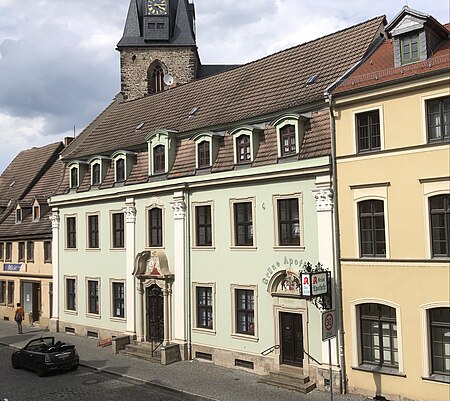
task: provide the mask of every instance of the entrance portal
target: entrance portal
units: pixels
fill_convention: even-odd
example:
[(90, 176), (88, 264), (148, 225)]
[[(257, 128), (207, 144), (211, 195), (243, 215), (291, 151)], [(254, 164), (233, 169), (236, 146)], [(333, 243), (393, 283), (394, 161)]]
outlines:
[(162, 342), (164, 338), (164, 300), (162, 291), (160, 287), (154, 284), (146, 289), (146, 312), (147, 332), (146, 337), (147, 341), (158, 342)]
[(41, 299), (40, 292), (41, 290), (40, 283), (36, 282), (22, 282), (22, 302), (25, 312), (31, 314), (32, 322), (40, 320), (40, 307), (41, 309), (40, 300)]
[(303, 338), (302, 315), (292, 313), (280, 312), (280, 321), (281, 353), (281, 363), (296, 366), (303, 367)]

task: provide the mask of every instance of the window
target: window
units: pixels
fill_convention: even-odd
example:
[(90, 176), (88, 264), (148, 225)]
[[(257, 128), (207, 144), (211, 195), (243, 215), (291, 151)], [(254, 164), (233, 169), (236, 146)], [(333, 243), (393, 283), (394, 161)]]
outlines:
[(37, 221), (38, 219), (39, 221), (40, 215), (40, 207), (38, 206), (34, 206), (33, 209), (33, 220)]
[(113, 303), (112, 308), (113, 306), (112, 316), (118, 318), (124, 318), (125, 316), (124, 299), (125, 299), (124, 294), (124, 283), (114, 282), (112, 284), (112, 296), (113, 294), (112, 301)]
[(200, 206), (195, 206), (195, 242), (196, 246), (212, 246), (212, 230), (211, 209), (211, 205), (204, 205)]
[(373, 303), (369, 303), (360, 305), (361, 343), (362, 351), (361, 349), (362, 364), (376, 365), (382, 367), (391, 367), (398, 368), (398, 344), (397, 335), (396, 312), (394, 308), (385, 305)]
[(277, 199), (278, 233), (278, 242), (280, 246), (300, 246), (300, 231), (299, 208), (299, 198), (289, 198), (287, 199)]
[(211, 163), (210, 156), (210, 145), (209, 141), (203, 141), (198, 144), (198, 168), (209, 167)]
[(70, 188), (72, 188), (73, 189), (78, 187), (78, 168), (76, 167), (72, 167), (70, 170)]
[(429, 198), (430, 212), (431, 233), (432, 253), (432, 257), (450, 257), (450, 194), (440, 195)]
[(122, 213), (113, 213), (112, 216), (112, 244), (113, 248), (124, 248), (124, 214)]
[(121, 158), (120, 158), (115, 161), (115, 166), (116, 182), (120, 182), (125, 181), (125, 159)]
[(294, 125), (286, 125), (280, 129), (281, 152), (281, 156), (286, 156), (291, 155), (296, 153), (296, 134)]
[(197, 286), (196, 289), (196, 314), (197, 318), (196, 327), (206, 329), (213, 329), (213, 292), (211, 287), (205, 287)]
[(10, 242), (6, 242), (6, 246), (5, 259), (7, 262), (11, 262), (12, 258), (12, 243)]
[(253, 246), (253, 225), (252, 206), (252, 202), (241, 202), (233, 204), (234, 222), (234, 236), (235, 246)]
[(358, 152), (361, 152), (378, 150), (381, 148), (380, 129), (380, 121), (379, 110), (372, 111), (361, 113), (356, 114), (357, 137), (358, 147)]
[(235, 329), (236, 333), (250, 335), (255, 335), (254, 308), (254, 291), (249, 289), (235, 289), (235, 318), (236, 316)]
[(236, 159), (238, 164), (245, 163), (249, 163), (251, 160), (251, 155), (250, 136), (246, 135), (240, 135), (236, 140), (237, 155), (237, 159)]
[(101, 168), (100, 163), (94, 163), (92, 166), (92, 185), (99, 185), (101, 182)]
[(71, 311), (75, 311), (76, 309), (76, 280), (73, 278), (67, 278), (66, 281), (66, 309)]
[(99, 222), (98, 215), (88, 215), (88, 248), (92, 248), (97, 249), (99, 248)]
[(429, 311), (429, 327), (431, 344), (431, 373), (448, 376), (450, 378), (450, 307), (443, 307), (441, 308), (434, 308)]
[(22, 209), (16, 209), (16, 223), (21, 223), (22, 221)]
[(33, 262), (34, 260), (34, 242), (32, 241), (28, 241), (27, 244), (27, 262)]
[(410, 35), (404, 36), (400, 39), (401, 52), (401, 56), (402, 64), (407, 64), (412, 62), (419, 61), (420, 57), (419, 50), (419, 34), (418, 33)]
[[(162, 68), (159, 64), (155, 64), (157, 65), (152, 69), (150, 68), (148, 72), (148, 87), (149, 93), (156, 93), (160, 92), (164, 90), (164, 73)], [(164, 29), (164, 24), (157, 23), (157, 29)], [(155, 29), (155, 25), (154, 26), (149, 29)]]
[(6, 304), (6, 281), (2, 280), (0, 282), (0, 304)]
[(428, 140), (430, 142), (436, 142), (450, 139), (450, 97), (446, 97), (427, 101), (426, 105), (427, 109), (427, 118)]
[(88, 313), (91, 314), (99, 314), (99, 282), (96, 280), (89, 280), (87, 281), (88, 293)]
[(0, 242), (0, 261), (3, 261), (5, 257), (5, 246), (4, 242)]
[(165, 172), (165, 146), (163, 145), (158, 145), (154, 147), (153, 152), (153, 172), (154, 174), (163, 173)]
[(74, 217), (67, 217), (66, 220), (66, 247), (71, 249), (75, 249), (77, 247), (76, 234), (76, 218)]
[(8, 305), (14, 305), (14, 281), (8, 281), (8, 290), (7, 301)]
[(44, 247), (44, 263), (51, 263), (52, 261), (52, 242), (50, 241), (44, 241), (43, 245)]
[(380, 200), (367, 200), (358, 203), (359, 213), (359, 225), (360, 247), (360, 254), (364, 257), (386, 257), (385, 225), (384, 216), (384, 202)]
[(25, 242), (19, 242), (18, 245), (18, 261), (20, 262), (24, 262), (25, 260)]
[(162, 208), (155, 207), (148, 210), (149, 228), (149, 247), (163, 247), (162, 234)]

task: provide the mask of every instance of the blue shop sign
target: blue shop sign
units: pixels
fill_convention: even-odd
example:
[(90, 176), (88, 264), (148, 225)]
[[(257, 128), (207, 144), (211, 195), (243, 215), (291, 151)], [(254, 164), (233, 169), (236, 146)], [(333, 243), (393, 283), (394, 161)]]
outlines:
[(4, 265), (4, 271), (12, 271), (16, 272), (21, 270), (22, 264), (18, 264), (6, 263)]

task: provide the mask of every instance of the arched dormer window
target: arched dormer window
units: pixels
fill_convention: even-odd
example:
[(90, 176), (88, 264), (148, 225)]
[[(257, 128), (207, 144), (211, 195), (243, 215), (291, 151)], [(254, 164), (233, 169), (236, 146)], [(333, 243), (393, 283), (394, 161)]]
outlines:
[(126, 181), (131, 173), (131, 171), (135, 162), (136, 154), (132, 152), (124, 150), (119, 150), (114, 153), (111, 157), (113, 162), (114, 172), (115, 183), (122, 183)]
[(121, 182), (125, 180), (125, 159), (123, 158), (118, 158), (115, 162), (115, 172), (116, 182)]
[(158, 62), (151, 64), (148, 70), (147, 76), (148, 84), (148, 94), (152, 94), (160, 92), (164, 90), (164, 71), (162, 65)]
[(73, 166), (70, 170), (70, 188), (73, 189), (78, 187), (79, 185), (79, 175), (78, 173), (79, 171), (77, 166)]
[(209, 141), (203, 140), (198, 144), (197, 155), (198, 159), (197, 162), (198, 168), (202, 168), (211, 166), (210, 149), (210, 143)]
[(237, 164), (247, 163), (251, 161), (251, 155), (250, 136), (248, 135), (243, 134), (236, 139), (236, 146), (237, 152), (236, 156)]
[(164, 173), (165, 171), (165, 146), (163, 145), (158, 145), (153, 148), (153, 171), (155, 174)]
[(254, 125), (246, 125), (237, 128), (230, 132), (233, 138), (234, 158), (234, 163), (235, 165), (252, 163), (255, 159), (258, 152), (260, 139), (260, 135), (263, 131), (263, 127)]
[(223, 137), (224, 133), (220, 133), (208, 131), (200, 131), (190, 138), (195, 142), (196, 169), (202, 169), (211, 167), (214, 163), (217, 157), (219, 146), (220, 139)]
[(277, 136), (277, 153), (279, 158), (291, 156), (299, 153), (302, 144), (305, 128), (304, 123), (311, 116), (307, 114), (288, 114), (280, 117), (270, 124), (276, 128)]
[(101, 167), (100, 163), (94, 163), (91, 168), (92, 169), (91, 171), (92, 177), (91, 175), (92, 181), (92, 185), (99, 185), (101, 182)]
[(91, 186), (96, 187), (102, 184), (110, 164), (110, 159), (103, 156), (94, 156), (87, 162), (90, 166), (90, 172)]
[(149, 158), (148, 165), (149, 169), (148, 172), (149, 176), (167, 173), (171, 170), (175, 159), (177, 139), (176, 138), (176, 131), (174, 131), (163, 129), (157, 129), (150, 132), (146, 135), (145, 139), (148, 145), (148, 154)]
[(297, 153), (296, 152), (296, 130), (294, 125), (289, 124), (281, 128), (280, 130), (281, 152), (281, 156), (285, 156)]

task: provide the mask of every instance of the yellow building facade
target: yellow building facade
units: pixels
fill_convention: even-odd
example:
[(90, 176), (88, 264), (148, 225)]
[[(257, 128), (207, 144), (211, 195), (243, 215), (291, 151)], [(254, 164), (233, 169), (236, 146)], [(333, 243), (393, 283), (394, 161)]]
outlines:
[[(335, 90), (333, 104), (335, 123), (340, 235), (340, 258), (342, 277), (343, 328), (345, 335), (345, 348), (348, 391), (387, 399), (448, 400), (450, 393), (450, 120), (448, 31), (433, 18), (405, 7), (386, 29), (390, 37)], [(408, 60), (408, 42), (413, 52), (416, 33), (420, 47), (432, 46), (427, 56), (412, 54), (417, 60)], [(430, 31), (440, 38), (439, 43), (421, 40), (423, 30), (431, 38)], [(398, 55), (401, 63), (396, 65)]]

